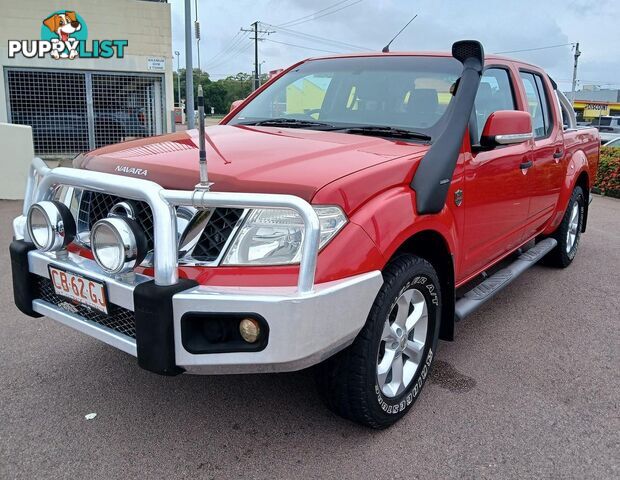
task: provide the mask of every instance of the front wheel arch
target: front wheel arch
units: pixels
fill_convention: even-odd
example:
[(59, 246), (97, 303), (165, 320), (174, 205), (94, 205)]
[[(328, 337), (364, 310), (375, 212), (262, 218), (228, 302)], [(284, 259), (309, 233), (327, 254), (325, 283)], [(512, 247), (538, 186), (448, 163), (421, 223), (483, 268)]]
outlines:
[(395, 258), (403, 254), (412, 254), (420, 257), (431, 263), (437, 272), (441, 285), (443, 302), (439, 338), (445, 341), (454, 341), (455, 301), (455, 277), (454, 258), (444, 237), (435, 230), (425, 230), (415, 234), (402, 243), (390, 259), (389, 263)]

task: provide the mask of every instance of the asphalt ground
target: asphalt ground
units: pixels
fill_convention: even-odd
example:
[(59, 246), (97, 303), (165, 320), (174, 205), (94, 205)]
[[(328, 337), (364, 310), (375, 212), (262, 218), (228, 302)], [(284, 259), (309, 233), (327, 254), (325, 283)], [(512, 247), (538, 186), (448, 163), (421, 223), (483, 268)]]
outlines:
[[(597, 197), (592, 204), (590, 223), (574, 263), (564, 271), (536, 265), (477, 313), (458, 326), (456, 342), (440, 344), (436, 366), (414, 409), (399, 423), (386, 431), (371, 431), (336, 417), (323, 407), (314, 391), (312, 372), (273, 375), (161, 377), (141, 370), (132, 357), (45, 318), (31, 319), (18, 312), (12, 302), (8, 247), (11, 238), (10, 219), (19, 212), (18, 202), (0, 202), (1, 239), (0, 322), (0, 479), (8, 478), (105, 478), (268, 478), (272, 479), (323, 478), (577, 478), (620, 478), (620, 445), (620, 200)], [(84, 418), (89, 412), (98, 414), (92, 421)]]

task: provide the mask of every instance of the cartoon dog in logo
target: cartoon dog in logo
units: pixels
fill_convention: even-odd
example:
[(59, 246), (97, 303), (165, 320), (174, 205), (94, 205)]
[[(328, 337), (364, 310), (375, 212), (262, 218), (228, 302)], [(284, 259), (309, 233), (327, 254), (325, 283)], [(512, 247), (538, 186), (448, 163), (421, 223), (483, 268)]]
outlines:
[[(66, 11), (63, 13), (57, 13), (52, 15), (44, 20), (43, 23), (48, 29), (57, 35), (59, 40), (63, 42), (67, 42), (72, 34), (80, 30), (82, 26), (78, 20), (75, 11)], [(78, 54), (77, 50), (73, 48), (69, 49), (66, 49), (60, 53), (55, 48), (51, 53), (52, 57), (56, 59), (65, 58), (74, 59)]]

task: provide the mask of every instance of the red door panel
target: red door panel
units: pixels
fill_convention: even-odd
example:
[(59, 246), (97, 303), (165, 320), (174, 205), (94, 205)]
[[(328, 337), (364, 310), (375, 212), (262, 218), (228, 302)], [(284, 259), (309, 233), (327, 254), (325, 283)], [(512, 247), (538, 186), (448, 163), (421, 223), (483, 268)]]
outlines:
[(474, 154), (465, 167), (464, 207), (465, 215), (462, 262), (460, 271), (463, 278), (475, 273), (506, 253), (518, 247), (521, 243), (529, 208), (529, 169), (522, 170), (520, 165), (531, 158), (531, 142), (525, 142), (520, 144), (498, 148), (490, 151), (481, 151)]
[(528, 238), (537, 234), (552, 215), (558, 201), (564, 178), (565, 162), (563, 134), (560, 125), (560, 114), (553, 96), (553, 91), (546, 77), (539, 72), (523, 70), (519, 72), (528, 109), (532, 117), (535, 137), (532, 153), (533, 166), (530, 173), (530, 185), (531, 197), (525, 234)]

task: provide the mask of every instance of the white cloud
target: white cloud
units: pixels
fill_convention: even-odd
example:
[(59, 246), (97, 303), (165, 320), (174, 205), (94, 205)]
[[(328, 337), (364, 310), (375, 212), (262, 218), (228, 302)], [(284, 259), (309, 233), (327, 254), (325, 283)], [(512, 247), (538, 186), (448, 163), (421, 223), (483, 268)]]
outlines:
[[(465, 38), (480, 39), (488, 52), (516, 50), (580, 42), (581, 52), (579, 76), (586, 83), (620, 83), (617, 27), (620, 22), (620, 3), (616, 0), (411, 0), (364, 0), (338, 12), (290, 28), (296, 31), (336, 41), (380, 50), (413, 14), (419, 16), (393, 45), (391, 50), (449, 50), (453, 41)], [(276, 25), (309, 15), (335, 4), (336, 0), (244, 0), (227, 1), (200, 0), (199, 9), (202, 35), (201, 48), (202, 65), (218, 79), (219, 75), (252, 70), (254, 61), (252, 41), (238, 33), (240, 28), (247, 28), (256, 20)], [(270, 40), (318, 49), (343, 52), (351, 50), (341, 45), (322, 43), (279, 30), (260, 43), (260, 60), (264, 62), (263, 71), (284, 67), (303, 58), (325, 54), (317, 51), (275, 43)], [(507, 55), (542, 66), (565, 88), (569, 88), (572, 74), (572, 51), (570, 45), (551, 49), (515, 53)], [(173, 15), (173, 29), (174, 49), (181, 51), (183, 66), (184, 50), (184, 0), (171, 0)], [(228, 48), (231, 52), (215, 57), (218, 53)]]

